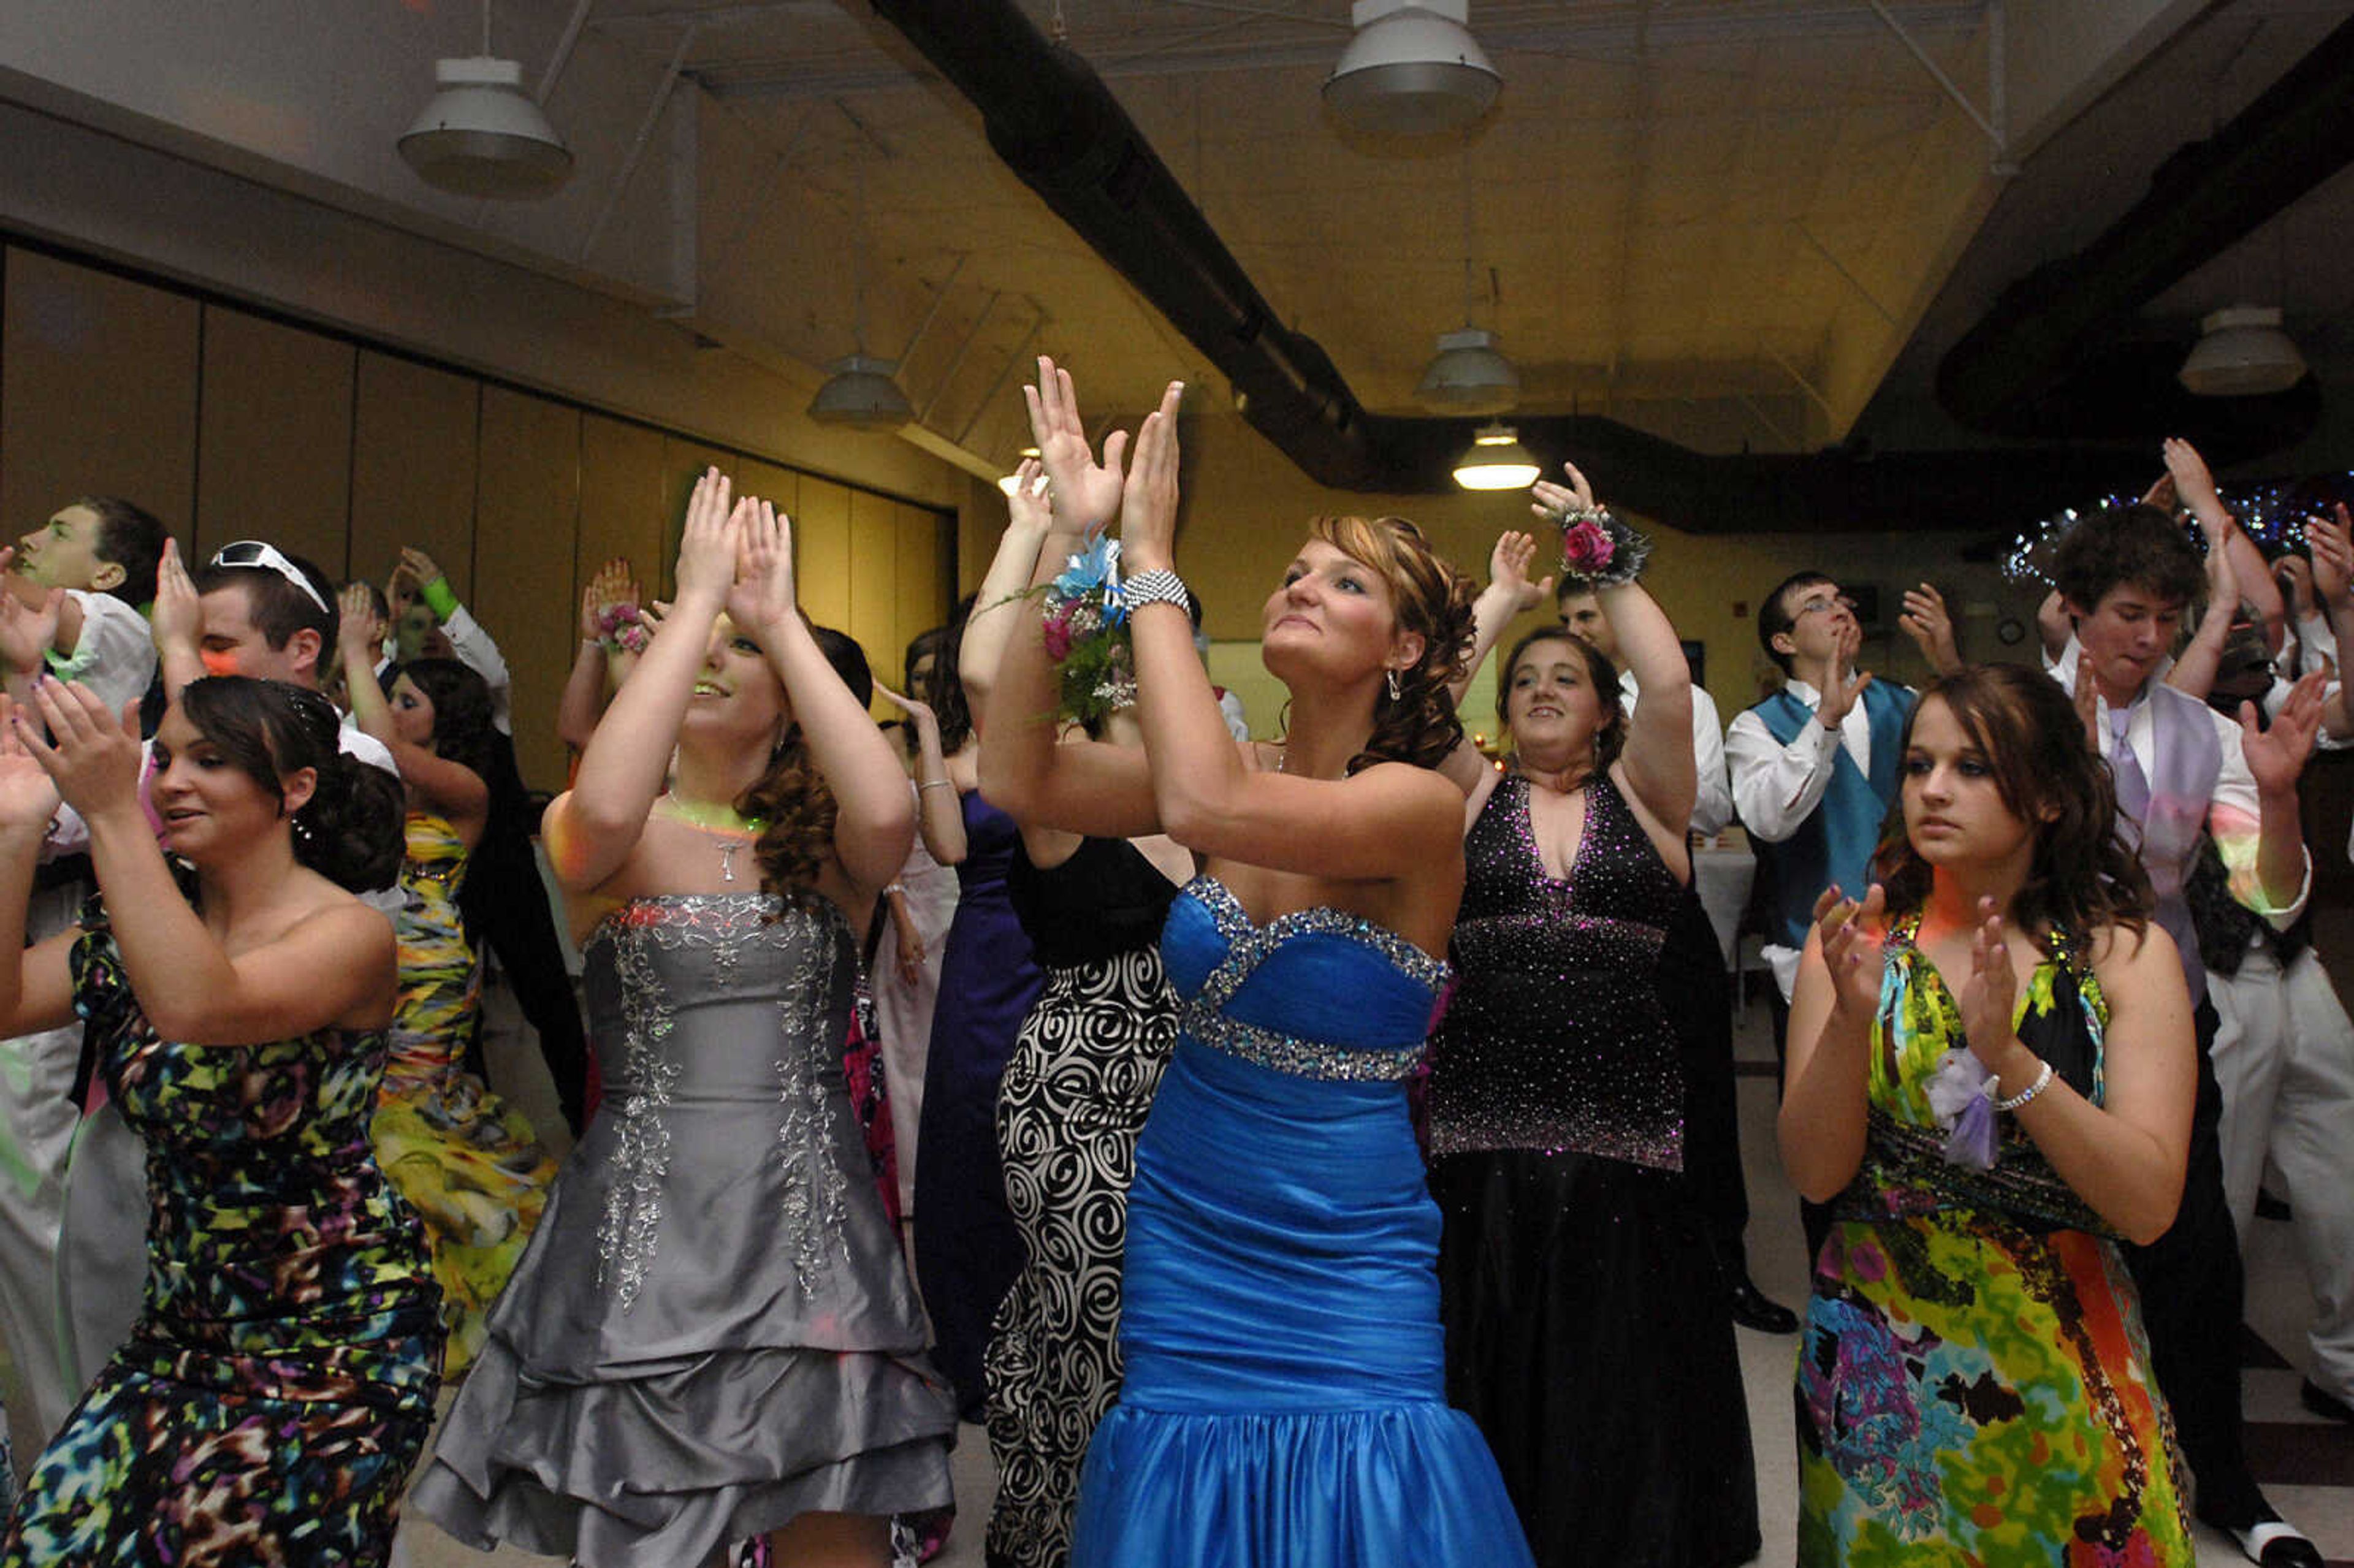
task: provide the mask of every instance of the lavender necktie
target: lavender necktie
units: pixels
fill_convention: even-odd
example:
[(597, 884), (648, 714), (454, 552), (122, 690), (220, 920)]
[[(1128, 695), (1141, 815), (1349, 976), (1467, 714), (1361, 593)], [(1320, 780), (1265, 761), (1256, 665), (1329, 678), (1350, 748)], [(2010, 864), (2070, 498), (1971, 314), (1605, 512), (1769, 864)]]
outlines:
[(2145, 821), (2151, 795), (2147, 778), (2126, 738), (2132, 711), (2130, 707), (2112, 707), (2108, 713), (2114, 746), (2109, 758), (2120, 814), (2138, 824)]

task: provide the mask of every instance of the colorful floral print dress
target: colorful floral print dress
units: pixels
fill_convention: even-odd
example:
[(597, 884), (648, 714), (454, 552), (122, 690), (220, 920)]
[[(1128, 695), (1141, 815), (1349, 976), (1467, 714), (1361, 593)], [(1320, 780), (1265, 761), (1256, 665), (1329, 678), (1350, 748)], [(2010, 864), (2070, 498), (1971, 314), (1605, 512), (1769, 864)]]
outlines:
[(481, 961), (463, 927), (458, 899), (469, 853), (451, 822), (437, 814), (413, 810), (407, 819), (407, 853), (400, 876), (404, 905), (395, 922), (399, 951), (400, 997), (372, 1136), (379, 1163), (424, 1222), (448, 1330), (445, 1372), (454, 1378), (471, 1364), (482, 1340), (487, 1312), (506, 1284), (543, 1211), (557, 1169), (525, 1117), (499, 1099), (462, 1062), (465, 1044), (480, 1009)]
[(437, 1298), (419, 1224), (377, 1168), (366, 1133), (387, 1052), (382, 1034), (328, 1029), (297, 1039), (245, 1047), (197, 1047), (159, 1040), (134, 1000), (98, 901), (90, 902), (70, 961), (77, 1007), (96, 1033), (110, 1091), (147, 1146), (149, 1272), (138, 1322), (35, 1466), (0, 1551), (0, 1564), (108, 1563), (208, 1568), (381, 1564), (387, 1559), (401, 1493), (432, 1423), (441, 1345)]
[[(2111, 1234), (2059, 1178), (2013, 1121), (2005, 1128), (1996, 1168), (1983, 1173), (1948, 1163), (1927, 1088), (1946, 1052), (1967, 1049), (1956, 1004), (1933, 964), (1912, 943), (1916, 916), (1892, 932), (1869, 1070), (1869, 1128), (1862, 1170), (1833, 1206), (1838, 1220), (1818, 1259), (1796, 1383), (1801, 1500), (1797, 1546), (1800, 1565), (2066, 1564), (2146, 1568), (2194, 1562), (2170, 1421), (2151, 1373), (2137, 1297)], [(2020, 1009), (2020, 1037), (2077, 1091), (2100, 1104), (2106, 1003), (2096, 980), (2065, 943), (2032, 973)]]

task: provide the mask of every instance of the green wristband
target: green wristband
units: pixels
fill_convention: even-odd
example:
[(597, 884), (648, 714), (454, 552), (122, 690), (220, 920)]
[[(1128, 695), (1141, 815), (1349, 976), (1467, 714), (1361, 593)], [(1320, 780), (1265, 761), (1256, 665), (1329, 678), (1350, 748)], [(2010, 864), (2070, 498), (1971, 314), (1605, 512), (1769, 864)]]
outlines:
[(422, 597), (435, 614), (437, 620), (447, 621), (461, 607), (461, 602), (451, 588), (445, 577), (438, 577), (422, 585), (420, 590)]

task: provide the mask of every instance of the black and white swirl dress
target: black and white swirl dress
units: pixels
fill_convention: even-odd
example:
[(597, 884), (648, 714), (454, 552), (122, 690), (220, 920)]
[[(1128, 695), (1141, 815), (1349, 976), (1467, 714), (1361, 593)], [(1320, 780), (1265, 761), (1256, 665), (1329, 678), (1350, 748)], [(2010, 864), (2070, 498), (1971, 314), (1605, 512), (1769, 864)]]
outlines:
[(1061, 1568), (1069, 1556), (1080, 1468), (1093, 1431), (1121, 1386), (1118, 1335), (1127, 1198), (1137, 1140), (1176, 1037), (1175, 1002), (1165, 980), (1157, 943), (1176, 887), (1127, 841), (1089, 838), (1064, 863), (1041, 871), (1018, 852), (1008, 874), (1009, 893), (1045, 978), (1042, 994), (1024, 1022), (1001, 1083), (995, 1118), (1008, 1202), (1024, 1244), (1023, 1266), (994, 1315), (985, 1361), (985, 1426), (1001, 1480), (986, 1533), (991, 1568)]

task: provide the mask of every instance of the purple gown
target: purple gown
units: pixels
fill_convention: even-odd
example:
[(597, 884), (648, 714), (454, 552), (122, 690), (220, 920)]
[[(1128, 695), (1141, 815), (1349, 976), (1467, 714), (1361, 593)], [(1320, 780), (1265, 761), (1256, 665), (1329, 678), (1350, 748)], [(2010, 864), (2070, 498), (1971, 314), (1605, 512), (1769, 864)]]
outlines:
[(993, 1118), (1000, 1082), (1019, 1032), (1041, 990), (1042, 978), (1007, 894), (1006, 875), (1020, 836), (1014, 821), (974, 791), (960, 798), (969, 851), (957, 869), (960, 895), (947, 939), (925, 1076), (914, 1213), (917, 1277), (935, 1331), (935, 1360), (954, 1387), (960, 1415), (980, 1422), (984, 1393), (983, 1357), (993, 1313), (1023, 1266), (1023, 1245), (1005, 1196)]

